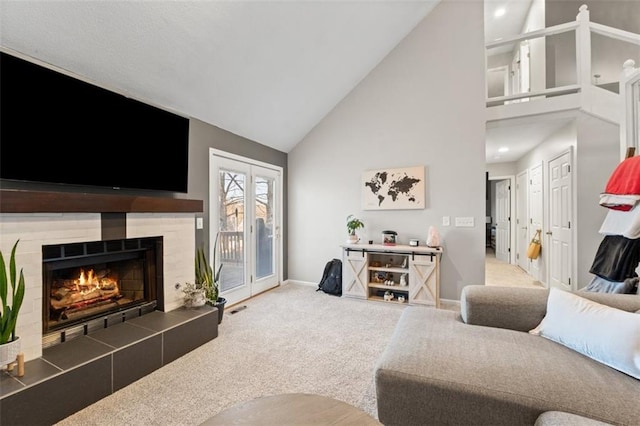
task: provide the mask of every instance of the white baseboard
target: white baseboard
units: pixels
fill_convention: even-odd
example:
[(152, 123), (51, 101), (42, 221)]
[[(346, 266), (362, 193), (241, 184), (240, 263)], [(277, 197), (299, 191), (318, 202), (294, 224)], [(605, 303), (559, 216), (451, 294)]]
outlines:
[(297, 280), (293, 280), (289, 279), (282, 282), (282, 285), (291, 284), (289, 283), (294, 284), (307, 286), (316, 287), (318, 286), (318, 283), (305, 281)]
[[(305, 281), (288, 279), (289, 280), (284, 280), (280, 285), (294, 284), (307, 286), (317, 288), (319, 283)], [(455, 306), (460, 307), (460, 302), (459, 300), (449, 299), (441, 299), (441, 304), (445, 304), (449, 306), (450, 307)]]

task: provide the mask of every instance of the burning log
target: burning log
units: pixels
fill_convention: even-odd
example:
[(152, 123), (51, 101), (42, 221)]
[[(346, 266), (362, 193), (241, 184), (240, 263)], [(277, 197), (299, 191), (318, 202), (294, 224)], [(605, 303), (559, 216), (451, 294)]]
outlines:
[(53, 311), (60, 311), (79, 310), (83, 308), (103, 301), (116, 300), (121, 297), (117, 280), (107, 276), (108, 271), (101, 271), (96, 275), (93, 270), (89, 270), (87, 274), (81, 269), (79, 279), (65, 279), (54, 282), (50, 294), (50, 305)]
[(115, 300), (122, 297), (117, 289), (116, 290), (106, 291), (102, 291), (98, 290), (87, 294), (73, 293), (68, 294), (59, 299), (52, 297), (50, 301), (51, 307), (57, 310), (65, 308), (70, 309), (91, 305), (102, 301)]
[(60, 304), (51, 302), (51, 306), (56, 310), (64, 310), (65, 313), (73, 313), (71, 312), (82, 310), (92, 306), (97, 305), (104, 302), (110, 302), (115, 301), (123, 297), (119, 294), (113, 294), (115, 295), (97, 297), (92, 299), (69, 303), (70, 304)]

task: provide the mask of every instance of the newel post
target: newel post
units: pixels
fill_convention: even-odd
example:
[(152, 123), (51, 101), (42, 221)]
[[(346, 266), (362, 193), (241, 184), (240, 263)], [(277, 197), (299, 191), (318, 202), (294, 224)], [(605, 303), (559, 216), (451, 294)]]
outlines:
[(628, 59), (623, 63), (623, 67), (622, 76), (624, 77), (628, 77), (632, 75), (636, 70), (635, 65), (635, 61), (632, 59)]
[(591, 85), (591, 43), (590, 20), (590, 16), (587, 5), (583, 5), (579, 7), (579, 12), (576, 19), (578, 23), (578, 27), (576, 29), (576, 68), (577, 84), (581, 87), (581, 91), (584, 96), (587, 87)]
[(620, 90), (621, 107), (620, 116), (620, 154), (621, 162), (626, 156), (627, 148), (633, 148), (640, 151), (640, 112), (638, 106), (640, 99), (640, 75), (638, 75), (639, 68), (635, 68), (635, 60), (629, 59), (624, 62), (619, 84)]

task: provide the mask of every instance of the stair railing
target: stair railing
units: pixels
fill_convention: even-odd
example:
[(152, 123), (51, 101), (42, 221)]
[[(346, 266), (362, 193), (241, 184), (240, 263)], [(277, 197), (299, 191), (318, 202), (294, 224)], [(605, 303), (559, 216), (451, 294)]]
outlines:
[(532, 99), (554, 97), (559, 95), (580, 94), (583, 105), (591, 99), (590, 93), (591, 88), (596, 87), (592, 84), (591, 47), (591, 34), (593, 33), (613, 39), (640, 46), (640, 35), (626, 31), (596, 23), (590, 21), (589, 12), (586, 5), (581, 5), (575, 21), (561, 24), (537, 30), (491, 42), (485, 44), (487, 56), (490, 50), (512, 46), (519, 47), (522, 42), (543, 38), (570, 32), (575, 32), (576, 48), (576, 61), (575, 65), (576, 79), (576, 84), (566, 84), (558, 87), (539, 89), (522, 93), (514, 93), (510, 91), (503, 96), (487, 97), (486, 101), (487, 107), (495, 106)]

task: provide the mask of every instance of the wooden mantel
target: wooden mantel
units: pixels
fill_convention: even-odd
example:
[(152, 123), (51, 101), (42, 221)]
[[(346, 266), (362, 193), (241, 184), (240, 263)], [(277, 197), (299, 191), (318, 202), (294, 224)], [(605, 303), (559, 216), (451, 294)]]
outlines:
[(4, 189), (0, 191), (0, 213), (156, 213), (198, 213), (203, 212), (203, 200), (198, 200), (143, 196), (86, 193), (59, 192)]

